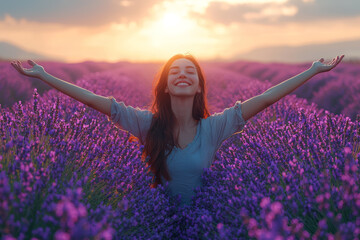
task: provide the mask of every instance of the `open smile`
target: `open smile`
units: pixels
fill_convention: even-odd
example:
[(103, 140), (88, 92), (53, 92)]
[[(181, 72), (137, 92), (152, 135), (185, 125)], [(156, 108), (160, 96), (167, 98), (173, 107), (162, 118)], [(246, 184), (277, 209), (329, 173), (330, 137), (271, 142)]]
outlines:
[(181, 80), (181, 81), (178, 82), (174, 85), (177, 86), (190, 86), (191, 84), (189, 82)]

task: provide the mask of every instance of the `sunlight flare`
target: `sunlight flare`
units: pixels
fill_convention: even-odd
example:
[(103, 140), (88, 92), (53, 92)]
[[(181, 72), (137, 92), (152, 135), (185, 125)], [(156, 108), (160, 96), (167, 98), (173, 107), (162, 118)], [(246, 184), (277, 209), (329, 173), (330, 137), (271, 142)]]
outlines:
[(169, 12), (165, 13), (162, 19), (161, 18), (162, 24), (166, 27), (173, 27), (177, 28), (181, 27), (181, 17), (177, 14), (172, 12)]

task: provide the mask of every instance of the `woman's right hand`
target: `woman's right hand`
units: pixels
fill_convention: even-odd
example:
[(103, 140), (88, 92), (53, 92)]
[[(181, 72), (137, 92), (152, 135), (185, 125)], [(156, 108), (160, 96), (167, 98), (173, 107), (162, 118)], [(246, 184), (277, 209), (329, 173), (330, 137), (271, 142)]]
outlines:
[(42, 74), (46, 73), (45, 72), (44, 68), (40, 65), (36, 64), (34, 61), (30, 60), (28, 60), (28, 63), (33, 67), (29, 69), (22, 67), (22, 66), (20, 61), (15, 61), (11, 62), (11, 65), (20, 73), (27, 76), (31, 77), (40, 78)]

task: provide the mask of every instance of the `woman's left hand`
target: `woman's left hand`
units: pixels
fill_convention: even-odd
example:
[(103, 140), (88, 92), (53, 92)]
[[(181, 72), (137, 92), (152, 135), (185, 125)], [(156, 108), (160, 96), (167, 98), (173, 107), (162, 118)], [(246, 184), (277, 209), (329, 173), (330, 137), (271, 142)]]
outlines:
[(310, 67), (316, 71), (316, 73), (326, 72), (329, 71), (337, 66), (341, 61), (345, 55), (341, 55), (340, 57), (338, 56), (331, 61), (332, 62), (325, 63), (323, 58), (320, 59), (320, 60), (313, 62), (312, 66)]

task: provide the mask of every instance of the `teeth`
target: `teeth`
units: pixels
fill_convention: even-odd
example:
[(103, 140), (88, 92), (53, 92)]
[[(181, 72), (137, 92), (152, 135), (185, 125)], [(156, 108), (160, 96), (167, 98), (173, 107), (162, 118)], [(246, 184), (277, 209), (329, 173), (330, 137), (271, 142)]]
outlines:
[(188, 85), (190, 84), (186, 83), (180, 82), (182, 83), (177, 84), (177, 86), (181, 86), (179, 85), (184, 86), (190, 86)]

